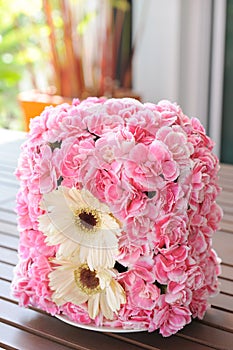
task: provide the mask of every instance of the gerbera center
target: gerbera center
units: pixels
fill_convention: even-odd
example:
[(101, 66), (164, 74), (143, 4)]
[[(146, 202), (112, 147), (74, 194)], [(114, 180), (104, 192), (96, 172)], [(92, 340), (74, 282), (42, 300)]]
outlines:
[(75, 215), (75, 223), (85, 231), (90, 232), (94, 232), (100, 227), (101, 219), (100, 221), (100, 216), (98, 212), (96, 210), (88, 208), (84, 208), (76, 210)]
[(100, 291), (99, 280), (97, 276), (96, 278), (96, 272), (89, 269), (88, 265), (84, 264), (74, 271), (74, 275), (76, 284), (82, 291), (89, 295), (95, 294), (99, 292)]

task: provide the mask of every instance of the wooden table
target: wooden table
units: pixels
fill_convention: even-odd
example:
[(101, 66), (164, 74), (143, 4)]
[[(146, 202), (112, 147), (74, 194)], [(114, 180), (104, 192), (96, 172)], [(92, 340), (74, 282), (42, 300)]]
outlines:
[(40, 350), (91, 349), (127, 350), (152, 349), (169, 349), (173, 350), (180, 349), (184, 350), (233, 349), (233, 214), (233, 166), (223, 164), (220, 173), (220, 181), (223, 191), (219, 199), (220, 204), (224, 210), (225, 215), (221, 225), (222, 229), (216, 233), (214, 240), (214, 246), (222, 260), (221, 291), (219, 295), (212, 300), (212, 306), (202, 321), (194, 321), (176, 335), (168, 338), (164, 338), (156, 332), (149, 334), (147, 332), (115, 334), (94, 332), (77, 328), (64, 323), (57, 319), (35, 308), (25, 309), (18, 306), (17, 301), (10, 293), (10, 285), (12, 278), (14, 266), (17, 262), (17, 248), (19, 240), (16, 223), (16, 214), (14, 213), (15, 199), (18, 184), (13, 174), (19, 153), (19, 146), (22, 141), (22, 134), (0, 131), (0, 265), (0, 349)]

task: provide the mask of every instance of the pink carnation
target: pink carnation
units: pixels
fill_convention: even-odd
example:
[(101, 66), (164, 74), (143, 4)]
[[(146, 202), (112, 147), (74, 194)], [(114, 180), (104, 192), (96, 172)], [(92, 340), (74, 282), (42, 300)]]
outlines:
[[(209, 298), (217, 293), (220, 270), (220, 261), (212, 247), (212, 238), (219, 225), (223, 212), (215, 202), (220, 191), (218, 181), (219, 160), (212, 152), (214, 143), (207, 135), (198, 119), (189, 119), (178, 105), (164, 100), (157, 104), (140, 102), (130, 98), (110, 99), (93, 97), (82, 101), (75, 99), (72, 105), (65, 104), (46, 108), (40, 116), (31, 120), (30, 131), (22, 149), (15, 175), (20, 182), (16, 208), (20, 235), (19, 252), (19, 262), (15, 270), (12, 290), (22, 306), (33, 305), (54, 315), (62, 314), (78, 323), (129, 329), (144, 329), (151, 331), (158, 329), (163, 336), (170, 336), (191, 322), (191, 317), (203, 318), (208, 306)], [(53, 210), (62, 203), (49, 202), (52, 196), (60, 193), (61, 185), (67, 193), (72, 188), (74, 198), (66, 201), (69, 214), (68, 227), (81, 224), (78, 220), (79, 215), (87, 210), (93, 215), (91, 223), (98, 231), (104, 221), (99, 244), (106, 243), (111, 236), (116, 245), (105, 253), (107, 267), (100, 264), (101, 286), (109, 285), (107, 304), (96, 302), (107, 295), (99, 293), (94, 305), (98, 312), (91, 318), (89, 299), (81, 304), (66, 301), (57, 302), (55, 289), (50, 277), (56, 275), (59, 263), (70, 263), (80, 259), (89, 266), (93, 254), (97, 260), (101, 251), (97, 253), (76, 241), (72, 231), (65, 226), (57, 227)], [(82, 190), (91, 192), (93, 204), (80, 201), (81, 207), (76, 208), (75, 190), (80, 194)], [(103, 222), (101, 221), (95, 205), (104, 209)], [(116, 232), (106, 225), (110, 222), (118, 228)], [(69, 275), (77, 278), (79, 269)], [(45, 197), (48, 203), (48, 209), (43, 206)], [(88, 225), (81, 227), (87, 235)], [(64, 214), (63, 208), (59, 207), (59, 214)], [(42, 222), (51, 215), (52, 220)], [(59, 218), (59, 222), (62, 226), (64, 218)]]

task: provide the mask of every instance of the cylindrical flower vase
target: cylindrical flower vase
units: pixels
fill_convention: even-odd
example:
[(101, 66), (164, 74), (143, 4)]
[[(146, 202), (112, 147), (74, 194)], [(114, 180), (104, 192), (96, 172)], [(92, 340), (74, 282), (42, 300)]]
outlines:
[(198, 119), (186, 117), (179, 106), (168, 101), (162, 101), (157, 104), (140, 102), (130, 98), (111, 99), (99, 98), (89, 98), (83, 101), (74, 100), (72, 105), (64, 104), (54, 107), (47, 107), (40, 116), (32, 119), (27, 139), (23, 145), (16, 174), (20, 182), (20, 189), (17, 196), (18, 225), (20, 234), (19, 261), (15, 271), (12, 288), (21, 305), (32, 305), (60, 318), (65, 321), (89, 329), (119, 331), (159, 330), (164, 337), (174, 334), (196, 317), (203, 318), (209, 304), (209, 298), (218, 292), (218, 276), (220, 272), (220, 261), (212, 247), (212, 237), (218, 227), (222, 212), (215, 200), (219, 192), (218, 179), (219, 161), (213, 153), (213, 141), (207, 136), (203, 127)]

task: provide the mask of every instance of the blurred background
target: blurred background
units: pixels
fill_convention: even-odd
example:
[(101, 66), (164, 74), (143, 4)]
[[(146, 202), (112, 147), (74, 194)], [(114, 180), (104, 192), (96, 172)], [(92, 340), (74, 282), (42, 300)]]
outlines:
[(222, 162), (233, 163), (233, 0), (44, 0), (0, 0), (0, 128), (19, 130), (27, 130), (29, 118), (39, 114), (46, 105), (55, 105), (64, 101), (71, 102), (75, 96), (81, 99), (91, 96), (123, 97), (128, 96), (155, 103), (162, 99), (168, 99), (179, 104), (189, 117), (198, 117), (206, 128), (207, 132), (216, 142), (215, 152), (220, 156)]

